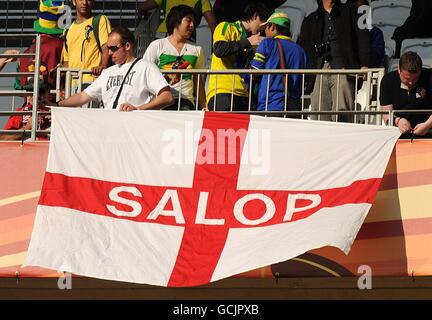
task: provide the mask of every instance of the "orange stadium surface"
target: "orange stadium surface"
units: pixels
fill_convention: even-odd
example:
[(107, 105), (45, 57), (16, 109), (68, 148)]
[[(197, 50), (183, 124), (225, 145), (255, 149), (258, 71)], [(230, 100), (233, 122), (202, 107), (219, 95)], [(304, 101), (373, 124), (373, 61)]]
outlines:
[[(348, 255), (335, 248), (327, 247), (314, 250), (291, 260), (241, 274), (235, 277), (249, 278), (288, 277), (338, 277), (358, 275), (360, 266), (365, 265), (371, 266), (374, 276), (401, 276), (414, 275), (419, 276), (432, 275), (432, 254), (428, 244), (432, 242), (432, 210), (430, 198), (432, 194), (432, 141), (417, 140), (413, 142), (400, 140), (397, 144), (387, 167), (377, 198)], [(0, 171), (0, 277), (15, 277), (18, 273), (20, 277), (59, 277), (56, 271), (33, 267), (20, 268), (25, 258), (32, 231), (38, 199), (45, 169), (48, 152), (48, 142), (25, 143), (22, 147), (18, 142), (0, 143), (0, 160), (2, 164)]]

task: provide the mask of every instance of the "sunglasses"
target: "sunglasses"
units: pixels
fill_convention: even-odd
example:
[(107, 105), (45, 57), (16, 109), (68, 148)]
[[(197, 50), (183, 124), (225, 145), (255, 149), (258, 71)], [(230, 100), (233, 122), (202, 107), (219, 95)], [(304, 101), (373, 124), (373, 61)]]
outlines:
[(108, 50), (110, 50), (114, 53), (115, 52), (119, 49), (125, 45), (123, 44), (117, 44), (119, 45), (111, 46), (107, 46)]

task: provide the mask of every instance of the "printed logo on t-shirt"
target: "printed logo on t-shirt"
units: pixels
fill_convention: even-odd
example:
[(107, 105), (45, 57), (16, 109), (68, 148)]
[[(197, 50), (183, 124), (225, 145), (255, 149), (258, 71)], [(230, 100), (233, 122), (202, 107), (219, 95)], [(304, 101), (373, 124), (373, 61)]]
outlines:
[(418, 87), (416, 90), (416, 98), (425, 98), (427, 93), (426, 89), (422, 87)]
[[(174, 69), (191, 69), (192, 67), (190, 62), (189, 61), (185, 61), (182, 56), (178, 56), (175, 61), (169, 64), (163, 65), (163, 69), (167, 70)], [(179, 82), (180, 80), (180, 74), (165, 74), (164, 76), (169, 85), (173, 85)], [(183, 76), (184, 80), (185, 76)]]
[[(121, 85), (123, 81), (123, 75), (117, 75), (113, 76), (110, 76), (107, 81), (106, 88), (107, 91), (114, 87), (121, 86)], [(136, 71), (133, 71), (128, 74), (124, 83), (124, 85), (127, 85), (132, 86), (132, 84), (133, 78), (136, 73)]]

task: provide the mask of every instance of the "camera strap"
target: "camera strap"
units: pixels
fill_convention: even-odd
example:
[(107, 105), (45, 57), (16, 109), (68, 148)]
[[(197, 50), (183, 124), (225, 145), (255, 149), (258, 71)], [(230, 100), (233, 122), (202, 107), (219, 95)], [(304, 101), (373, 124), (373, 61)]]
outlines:
[[(275, 38), (275, 40), (277, 44), (279, 50), (280, 62), (281, 69), (286, 69), (285, 63), (282, 46), (279, 40), (280, 39)], [(287, 75), (285, 74), (283, 75), (284, 91), (286, 87), (287, 89)], [(286, 95), (286, 92), (285, 93)]]
[(132, 64), (123, 78), (123, 80), (120, 87), (114, 102), (113, 105), (112, 109), (116, 109), (118, 102), (120, 96), (123, 88), (123, 86), (128, 75), (134, 66), (141, 58), (136, 58), (134, 62)]

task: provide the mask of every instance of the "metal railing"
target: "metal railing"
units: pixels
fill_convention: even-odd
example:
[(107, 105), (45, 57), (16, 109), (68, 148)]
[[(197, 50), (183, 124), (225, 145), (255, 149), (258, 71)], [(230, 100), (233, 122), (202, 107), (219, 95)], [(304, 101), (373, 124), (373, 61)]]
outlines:
[[(250, 76), (249, 91), (249, 100), (247, 111), (237, 112), (268, 116), (282, 116), (287, 117), (299, 115), (303, 118), (308, 118), (314, 115), (354, 115), (354, 122), (359, 123), (359, 118), (362, 123), (377, 125), (383, 125), (383, 117), (388, 116), (390, 120), (389, 125), (392, 125), (393, 115), (400, 112), (408, 113), (405, 111), (381, 111), (379, 101), (380, 82), (384, 74), (384, 69), (359, 69), (347, 70), (343, 69), (335, 70), (267, 70), (241, 70), (237, 69), (227, 70), (206, 70), (191, 69), (187, 70), (161, 70), (163, 74), (180, 74), (180, 83), (183, 84), (183, 76), (187, 74), (206, 76), (211, 75), (216, 75), (216, 86), (218, 77), (224, 75), (231, 75), (232, 78), (246, 74)], [(357, 81), (361, 77), (365, 76), (366, 98), (366, 103), (360, 111), (357, 107), (357, 93), (358, 89), (357, 84), (355, 90), (355, 104), (353, 110), (348, 110), (326, 111), (320, 109), (314, 111), (309, 109), (306, 104), (308, 96), (305, 92), (305, 77), (308, 75), (315, 75), (319, 77), (326, 74), (343, 75), (352, 76)], [(256, 75), (290, 75), (299, 73), (302, 77), (301, 111), (291, 111), (287, 110), (287, 98), (285, 97), (284, 111), (268, 111), (268, 99), (266, 99), (266, 109), (263, 111), (257, 111), (252, 109), (251, 98), (253, 79)], [(62, 87), (61, 84), (62, 74), (65, 74), (64, 94), (65, 98), (69, 97), (73, 86), (78, 86), (78, 93), (81, 89), (83, 84), (82, 80), (84, 74), (90, 74), (91, 70), (84, 70), (68, 68), (57, 68), (57, 85), (54, 91), (58, 100), (60, 99)], [(205, 81), (198, 76), (194, 98), (195, 102), (199, 102), (199, 86)], [(233, 111), (234, 86), (232, 86), (230, 111)], [(32, 141), (37, 133), (45, 133), (48, 131), (32, 130)], [(376, 100), (371, 99), (373, 89), (376, 89), (377, 95)], [(181, 84), (177, 97), (182, 97), (182, 86)], [(199, 110), (198, 103), (195, 104), (195, 110)], [(178, 110), (180, 110), (180, 99), (178, 99)], [(267, 96), (269, 91), (269, 86), (267, 83)], [(285, 92), (289, 88), (285, 84)], [(423, 113), (428, 111), (422, 110)]]
[[(0, 73), (0, 77), (33, 76), (33, 91), (21, 90), (0, 90), (0, 96), (19, 96), (21, 97), (32, 96), (32, 104), (33, 106), (32, 111), (25, 112), (25, 114), (31, 114), (32, 120), (31, 140), (36, 140), (36, 133), (38, 122), (39, 79), (40, 73), (40, 59), (41, 37), (39, 34), (0, 34), (0, 39), (5, 38), (35, 38), (35, 53), (4, 54), (0, 54), (0, 58), (30, 58), (34, 57), (34, 63), (35, 65), (34, 72), (14, 72)], [(12, 103), (11, 111), (1, 111), (0, 115), (13, 115), (17, 114)], [(0, 130), (0, 134), (13, 134), (12, 130)], [(22, 132), (22, 130), (14, 130), (15, 131)]]
[[(322, 76), (326, 74), (339, 75), (347, 75), (355, 78), (355, 99), (354, 104), (358, 105), (357, 96), (358, 88), (357, 83), (360, 77), (366, 76), (365, 82), (366, 86), (366, 101), (369, 102), (364, 108), (368, 111), (373, 107), (379, 110), (379, 95), (380, 83), (385, 71), (382, 67), (375, 69), (336, 69), (330, 70), (312, 69), (298, 69), (294, 70), (288, 69), (269, 70), (239, 69), (215, 70), (199, 69), (185, 69), (161, 70), (162, 74), (180, 74), (180, 85), (179, 96), (182, 92), (183, 76), (186, 74), (195, 74), (207, 77), (209, 75), (216, 75), (216, 82), (215, 86), (217, 87), (218, 75), (231, 75), (233, 80), (236, 75), (250, 75), (250, 81), (248, 85), (249, 89), (249, 97), (252, 97), (253, 76), (272, 75), (302, 75), (302, 111), (305, 110), (304, 101), (306, 96), (305, 91), (305, 76), (310, 75)], [(70, 94), (70, 88), (69, 84), (74, 80), (82, 83), (82, 74), (90, 74), (91, 70), (84, 70), (68, 68), (57, 68), (57, 92), (59, 89), (60, 73), (66, 73), (65, 88), (65, 95), (67, 98)], [(377, 98), (375, 104), (370, 103), (373, 86), (377, 88)], [(267, 97), (268, 95), (270, 78), (268, 78), (267, 85)], [(234, 81), (230, 95), (234, 96)], [(198, 88), (200, 84), (199, 81), (196, 85), (196, 92), (199, 93)], [(288, 85), (286, 81), (285, 86), (285, 92), (288, 92)], [(251, 111), (251, 102), (249, 98), (249, 111)], [(288, 104), (285, 98), (285, 107)], [(201, 81), (200, 76), (197, 80)], [(200, 97), (197, 95), (196, 100)]]

